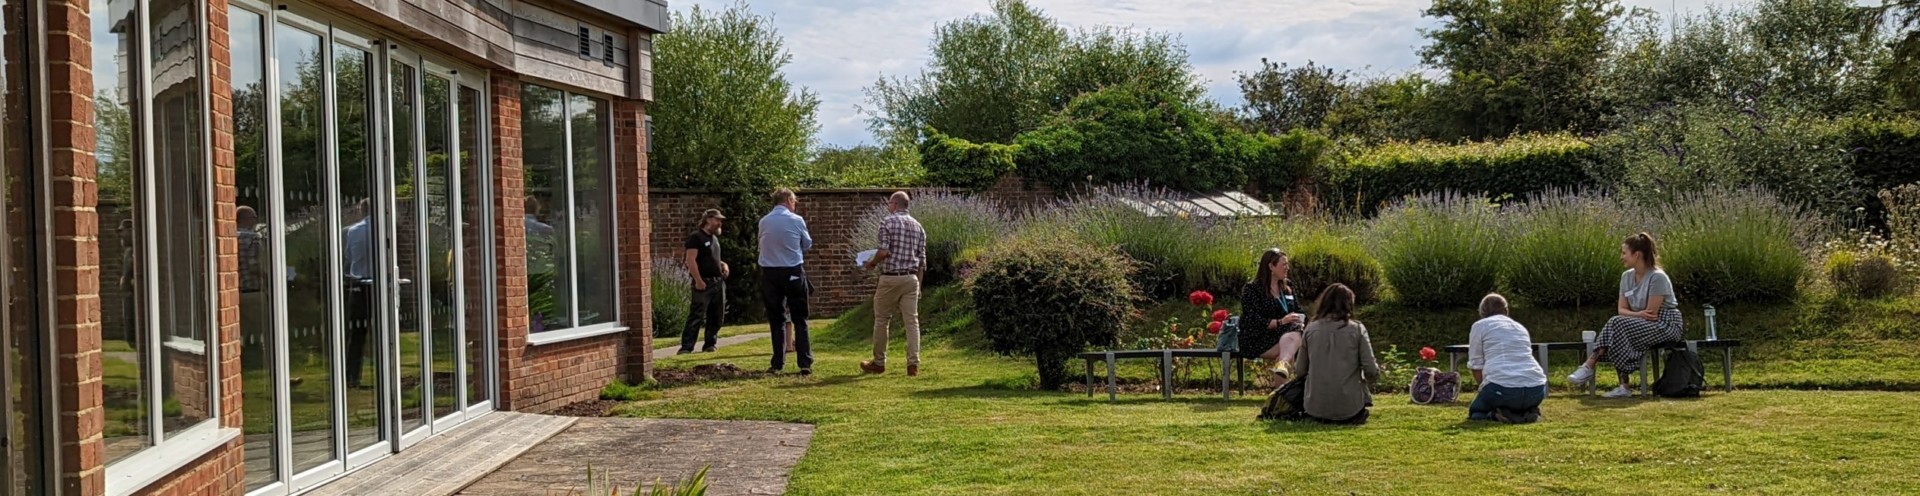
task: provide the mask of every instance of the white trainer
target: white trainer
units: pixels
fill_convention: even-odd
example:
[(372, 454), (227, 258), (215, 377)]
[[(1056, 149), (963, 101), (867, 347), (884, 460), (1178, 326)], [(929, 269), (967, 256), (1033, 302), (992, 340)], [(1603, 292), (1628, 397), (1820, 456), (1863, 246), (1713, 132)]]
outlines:
[(1603, 395), (1603, 398), (1615, 399), (1624, 398), (1629, 398), (1634, 396), (1634, 391), (1625, 385), (1621, 385), (1615, 389)]
[(1594, 368), (1583, 365), (1577, 369), (1574, 373), (1568, 376), (1568, 381), (1574, 385), (1581, 385), (1590, 383), (1594, 379), (1595, 373)]

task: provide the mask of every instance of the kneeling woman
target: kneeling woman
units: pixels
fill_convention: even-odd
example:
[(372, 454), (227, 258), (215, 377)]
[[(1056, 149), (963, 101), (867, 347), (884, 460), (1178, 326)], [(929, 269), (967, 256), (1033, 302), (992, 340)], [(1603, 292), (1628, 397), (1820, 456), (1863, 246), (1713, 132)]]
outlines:
[(1345, 284), (1333, 284), (1324, 291), (1317, 302), (1315, 317), (1303, 333), (1303, 344), (1295, 360), (1295, 366), (1304, 376), (1303, 406), (1306, 414), (1323, 423), (1365, 424), (1369, 415), (1368, 408), (1372, 405), (1370, 388), (1381, 376), (1365, 325), (1351, 319), (1356, 300), (1354, 294)]
[(1633, 391), (1629, 386), (1630, 373), (1639, 370), (1644, 355), (1655, 345), (1681, 340), (1683, 326), (1676, 295), (1670, 277), (1659, 268), (1655, 239), (1649, 234), (1643, 232), (1627, 237), (1622, 246), (1622, 261), (1628, 268), (1621, 277), (1617, 316), (1611, 318), (1598, 335), (1594, 350), (1585, 364), (1567, 378), (1575, 385), (1588, 384), (1594, 380), (1596, 363), (1602, 356), (1611, 361), (1618, 374), (1620, 386), (1603, 396), (1610, 398), (1632, 397)]
[(1241, 350), (1250, 353), (1257, 353), (1280, 377), (1276, 383), (1284, 382), (1291, 373), (1292, 362), (1301, 342), (1301, 330), (1305, 325), (1303, 313), (1288, 280), (1289, 266), (1288, 256), (1277, 248), (1272, 248), (1263, 253), (1260, 259), (1256, 278), (1245, 285), (1240, 296), (1243, 306), (1242, 321)]

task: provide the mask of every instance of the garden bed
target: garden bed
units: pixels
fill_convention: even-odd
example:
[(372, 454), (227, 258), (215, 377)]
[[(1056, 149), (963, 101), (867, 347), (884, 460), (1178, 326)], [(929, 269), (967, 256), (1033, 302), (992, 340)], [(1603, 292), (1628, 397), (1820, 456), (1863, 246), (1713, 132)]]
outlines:
[(772, 377), (768, 372), (747, 370), (730, 363), (715, 363), (698, 365), (683, 369), (657, 369), (654, 373), (654, 378), (658, 387), (672, 387), (705, 382)]

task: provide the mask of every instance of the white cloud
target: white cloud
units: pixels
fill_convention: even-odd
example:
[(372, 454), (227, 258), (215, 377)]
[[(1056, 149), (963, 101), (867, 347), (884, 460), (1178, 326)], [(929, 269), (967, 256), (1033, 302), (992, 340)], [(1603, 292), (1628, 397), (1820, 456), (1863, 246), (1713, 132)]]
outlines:
[[(1418, 68), (1417, 46), (1423, 44), (1419, 29), (1433, 25), (1420, 14), (1431, 2), (1424, 0), (1030, 0), (1031, 4), (1070, 27), (1123, 26), (1178, 34), (1191, 54), (1196, 71), (1208, 81), (1209, 96), (1229, 107), (1241, 103), (1233, 73), (1258, 69), (1261, 57), (1296, 65), (1312, 60), (1331, 67), (1381, 74), (1399, 73)], [(871, 0), (816, 1), (800, 0), (765, 0), (749, 3), (751, 10), (770, 16), (794, 58), (786, 73), (789, 79), (820, 94), (821, 144), (846, 146), (874, 141), (858, 108), (865, 103), (864, 89), (882, 76), (914, 75), (925, 65), (932, 35), (938, 24), (991, 10), (988, 0), (947, 1)], [(1695, 13), (1711, 2), (1704, 0), (1625, 0), (1623, 7)], [(726, 9), (734, 0), (672, 1), (675, 10), (697, 5), (704, 9)]]

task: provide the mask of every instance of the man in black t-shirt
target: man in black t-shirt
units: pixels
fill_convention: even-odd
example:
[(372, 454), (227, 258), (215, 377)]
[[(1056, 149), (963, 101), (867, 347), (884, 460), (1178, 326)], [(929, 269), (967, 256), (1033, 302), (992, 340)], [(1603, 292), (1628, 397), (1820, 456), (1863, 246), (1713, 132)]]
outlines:
[(688, 317), (683, 331), (679, 354), (692, 353), (699, 329), (704, 319), (706, 330), (704, 352), (715, 352), (725, 309), (725, 280), (729, 275), (730, 268), (721, 259), (720, 235), (722, 223), (725, 218), (718, 209), (708, 209), (703, 213), (697, 229), (688, 236), (684, 244), (685, 252), (685, 264), (692, 280), (693, 290)]

